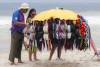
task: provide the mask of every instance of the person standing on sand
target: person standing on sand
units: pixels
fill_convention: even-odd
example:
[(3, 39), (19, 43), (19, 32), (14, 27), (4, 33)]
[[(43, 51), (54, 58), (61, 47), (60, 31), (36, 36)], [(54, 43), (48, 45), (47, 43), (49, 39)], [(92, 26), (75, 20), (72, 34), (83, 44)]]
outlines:
[(32, 56), (34, 53), (34, 60), (38, 60), (37, 57), (36, 53), (37, 55), (37, 46), (35, 42), (35, 22), (31, 20), (35, 17), (36, 13), (36, 11), (33, 7), (32, 9), (30, 9), (26, 22), (28, 23), (28, 31), (26, 31), (27, 35), (29, 38), (29, 60), (32, 61)]
[(11, 34), (11, 47), (9, 56), (9, 60), (11, 63), (11, 65), (14, 65), (16, 63), (14, 61), (16, 57), (18, 59), (18, 63), (23, 63), (21, 59), (21, 55), (22, 45), (24, 37), (23, 29), (26, 27), (24, 16), (24, 13), (28, 13), (27, 12), (29, 8), (29, 5), (26, 3), (25, 3), (21, 4), (21, 5), (20, 9), (19, 9), (13, 13), (12, 21)]
[[(61, 52), (64, 44), (65, 38), (66, 37), (65, 34), (65, 30), (64, 29), (65, 25), (63, 21), (58, 18), (57, 18), (55, 19), (52, 21), (51, 20), (52, 23), (51, 28), (52, 29), (48, 31), (50, 31), (49, 35), (50, 33), (51, 44), (52, 42), (52, 47), (49, 58), (49, 62), (51, 60), (54, 53), (57, 47), (57, 59), (62, 60), (61, 57)], [(50, 23), (50, 22), (49, 21), (49, 23)], [(50, 27), (49, 26), (49, 28), (50, 28)]]

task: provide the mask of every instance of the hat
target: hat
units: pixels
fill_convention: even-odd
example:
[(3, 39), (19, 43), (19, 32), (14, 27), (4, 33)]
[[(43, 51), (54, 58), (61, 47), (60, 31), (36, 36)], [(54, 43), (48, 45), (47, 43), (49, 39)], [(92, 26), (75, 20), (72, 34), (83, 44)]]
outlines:
[(29, 8), (29, 4), (25, 3), (22, 3), (20, 7), (20, 9), (28, 9)]

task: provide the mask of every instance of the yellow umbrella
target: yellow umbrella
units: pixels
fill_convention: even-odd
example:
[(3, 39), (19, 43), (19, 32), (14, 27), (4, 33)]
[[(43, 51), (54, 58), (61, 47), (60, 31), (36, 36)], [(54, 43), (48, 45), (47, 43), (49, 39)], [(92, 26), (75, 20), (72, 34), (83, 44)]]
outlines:
[(74, 12), (69, 10), (57, 9), (52, 9), (50, 10), (44, 11), (36, 15), (33, 19), (34, 20), (40, 20), (41, 21), (46, 20), (52, 17), (55, 18), (65, 19), (76, 20), (77, 18), (77, 14)]

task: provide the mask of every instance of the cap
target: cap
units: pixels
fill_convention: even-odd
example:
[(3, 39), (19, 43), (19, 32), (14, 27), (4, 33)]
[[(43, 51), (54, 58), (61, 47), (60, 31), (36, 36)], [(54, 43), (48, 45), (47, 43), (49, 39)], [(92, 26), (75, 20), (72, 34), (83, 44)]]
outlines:
[(29, 4), (25, 3), (22, 3), (20, 7), (20, 9), (28, 9), (29, 8)]

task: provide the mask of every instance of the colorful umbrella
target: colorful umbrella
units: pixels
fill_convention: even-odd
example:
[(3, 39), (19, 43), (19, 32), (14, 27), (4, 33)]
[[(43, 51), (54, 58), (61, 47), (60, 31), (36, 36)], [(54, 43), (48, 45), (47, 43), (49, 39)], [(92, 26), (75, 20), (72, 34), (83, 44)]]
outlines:
[(49, 10), (48, 10), (41, 12), (34, 17), (33, 20), (38, 20), (43, 21), (48, 19), (52, 17), (55, 18), (65, 19), (76, 20), (77, 18), (77, 13), (74, 12), (69, 10), (57, 9), (51, 9)]

